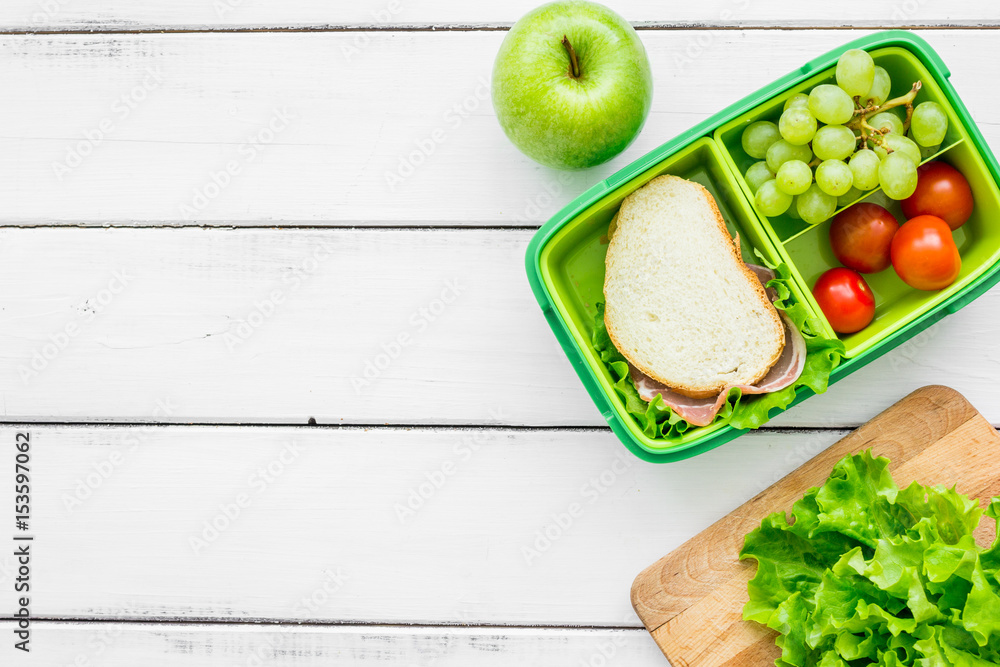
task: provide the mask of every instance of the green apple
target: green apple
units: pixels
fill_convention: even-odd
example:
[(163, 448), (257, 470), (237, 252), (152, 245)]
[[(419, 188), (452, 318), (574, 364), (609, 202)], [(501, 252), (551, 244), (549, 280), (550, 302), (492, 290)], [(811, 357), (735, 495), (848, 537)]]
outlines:
[(649, 112), (652, 96), (652, 80), (649, 62), (643, 45), (635, 31), (623, 18), (603, 5), (581, 0), (561, 0), (541, 6), (522, 17), (511, 29), (504, 40), (495, 61), (492, 79), (492, 101), (499, 121), (508, 138), (524, 153), (541, 164), (562, 169), (582, 169), (606, 162), (626, 148), (639, 133)]

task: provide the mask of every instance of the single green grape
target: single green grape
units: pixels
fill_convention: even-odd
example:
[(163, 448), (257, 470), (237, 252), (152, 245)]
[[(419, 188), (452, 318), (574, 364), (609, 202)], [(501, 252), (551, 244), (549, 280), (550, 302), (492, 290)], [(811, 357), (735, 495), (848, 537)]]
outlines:
[(778, 125), (781, 137), (793, 145), (803, 145), (811, 141), (817, 130), (817, 120), (807, 108), (799, 107), (794, 107), (782, 113)]
[(797, 93), (786, 100), (783, 107), (783, 111), (786, 111), (791, 108), (796, 107), (803, 107), (808, 108), (808, 104), (809, 96), (803, 93)]
[(767, 150), (766, 161), (768, 167), (772, 172), (776, 173), (782, 164), (790, 160), (799, 160), (807, 163), (811, 161), (812, 157), (812, 152), (808, 145), (796, 146), (789, 143), (783, 139), (779, 139)]
[(766, 155), (768, 148), (775, 142), (781, 138), (777, 125), (768, 121), (758, 121), (749, 125), (743, 132), (741, 141), (744, 151), (751, 157), (755, 159), (763, 159)]
[(875, 152), (869, 149), (861, 149), (854, 154), (850, 159), (849, 166), (853, 175), (853, 186), (861, 190), (866, 191), (871, 190), (877, 187), (879, 183), (879, 172), (880, 158)]
[(854, 103), (851, 97), (837, 85), (823, 84), (813, 88), (809, 96), (809, 109), (818, 120), (826, 124), (841, 125), (847, 123), (854, 115)]
[(920, 147), (922, 161), (930, 158), (939, 152), (941, 148), (941, 144), (935, 145), (937, 146)]
[(858, 49), (850, 49), (842, 54), (838, 60), (836, 71), (836, 79), (839, 86), (851, 97), (860, 96), (868, 92), (872, 87), (875, 68), (872, 57), (865, 51)]
[(881, 105), (887, 100), (891, 90), (891, 79), (887, 71), (883, 67), (876, 66), (874, 69), (874, 74), (872, 86), (869, 90), (861, 99), (862, 103), (868, 104)]
[[(921, 146), (918, 144), (920, 151), (922, 161), (927, 159), (939, 152), (941, 148), (941, 144), (930, 146)], [(912, 126), (911, 129), (906, 136), (912, 140)]]
[(888, 197), (895, 200), (903, 200), (913, 194), (917, 185), (917, 174), (916, 167), (910, 158), (898, 152), (894, 152), (887, 155), (880, 165), (879, 170), (879, 179), (883, 190)]
[(756, 194), (755, 200), (757, 207), (764, 216), (773, 217), (780, 215), (786, 211), (792, 202), (792, 196), (780, 190), (777, 186), (775, 180), (770, 180), (761, 185)]
[(913, 111), (910, 128), (914, 141), (921, 146), (932, 146), (939, 145), (943, 142), (948, 126), (947, 116), (943, 108), (937, 102), (927, 101), (916, 106)]
[[(913, 161), (915, 166), (919, 166), (922, 159), (920, 149), (912, 140), (906, 137), (894, 134), (890, 134), (883, 137), (882, 141), (894, 152), (898, 152), (905, 155)], [(880, 159), (884, 159), (889, 152), (883, 146), (877, 146), (873, 149)]]
[(838, 197), (837, 200), (837, 207), (842, 208), (852, 204), (864, 194), (864, 192), (853, 186), (852, 186), (847, 193)]
[(775, 178), (775, 174), (768, 167), (765, 161), (759, 161), (750, 166), (745, 175), (745, 179), (752, 192), (756, 193), (760, 186), (767, 181)]
[(876, 191), (869, 193), (865, 200), (866, 203), (872, 203), (887, 209), (891, 208), (894, 200), (888, 197), (883, 190), (876, 190)]
[(775, 177), (777, 187), (789, 195), (798, 195), (807, 190), (812, 182), (813, 174), (808, 164), (800, 160), (790, 160), (781, 165)]
[(812, 149), (817, 157), (824, 161), (832, 159), (841, 160), (845, 159), (853, 153), (857, 144), (855, 134), (848, 127), (841, 125), (825, 125), (817, 131), (812, 143)]
[(904, 128), (903, 121), (894, 113), (890, 111), (886, 111), (875, 114), (867, 123), (877, 130), (887, 127), (889, 127), (889, 133), (901, 135), (904, 133)]
[(822, 191), (834, 197), (839, 197), (847, 193), (853, 185), (853, 173), (847, 164), (837, 159), (830, 159), (823, 162), (817, 167), (815, 177), (816, 183)]
[(792, 198), (792, 202), (786, 212), (786, 215), (795, 220), (800, 220), (801, 216), (799, 215), (798, 210), (797, 202), (798, 196)]
[(821, 223), (830, 218), (837, 208), (837, 199), (821, 190), (815, 182), (806, 192), (796, 197), (797, 211), (803, 221), (813, 225)]

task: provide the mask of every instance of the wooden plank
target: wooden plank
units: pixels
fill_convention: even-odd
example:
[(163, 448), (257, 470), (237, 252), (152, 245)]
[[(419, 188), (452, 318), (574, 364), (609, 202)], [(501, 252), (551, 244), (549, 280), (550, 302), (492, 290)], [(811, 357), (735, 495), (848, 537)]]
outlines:
[[(508, 26), (539, 3), (535, 0), (516, 0), (500, 3), (461, 3), (454, 0), (364, 0), (348, 3), (332, 3), (321, 0), (261, 1), (232, 0), (131, 3), (124, 0), (92, 0), (84, 5), (66, 0), (8, 0), (0, 11), (0, 27), (6, 30), (112, 30), (365, 27), (377, 28), (398, 27)], [(945, 25), (982, 26), (1000, 23), (995, 4), (985, 0), (949, 4), (940, 0), (918, 0), (878, 3), (850, 0), (833, 5), (818, 3), (788, 3), (777, 0), (713, 0), (696, 4), (674, 3), (667, 5), (650, 0), (633, 0), (616, 3), (615, 9), (634, 23), (676, 27), (740, 27), (777, 26), (789, 28), (816, 27), (841, 27), (847, 19), (854, 26), (922, 26)]]
[[(996, 462), (1000, 456), (1000, 438), (990, 424), (958, 393), (946, 387), (932, 386), (920, 389), (699, 534), (638, 575), (632, 587), (633, 606), (671, 663), (696, 667), (738, 666), (746, 664), (750, 655), (773, 659), (781, 654), (773, 645), (774, 635), (742, 621), (742, 609), (747, 600), (746, 585), (756, 569), (752, 561), (741, 562), (736, 558), (745, 535), (770, 513), (788, 510), (810, 488), (823, 484), (835, 463), (845, 455), (868, 449), (891, 460), (890, 470), (901, 488), (915, 480), (925, 484), (942, 484), (986, 502), (998, 489)], [(985, 548), (993, 541), (983, 531), (979, 544)], [(984, 519), (984, 525), (995, 523), (990, 519)]]
[[(517, 664), (568, 667), (607, 665), (628, 665), (632, 667), (664, 667), (662, 655), (643, 629), (448, 628), (267, 625), (178, 625), (154, 623), (55, 623), (42, 621), (34, 623), (30, 658), (24, 664), (66, 665), (100, 665), (104, 667), (134, 667), (138, 665), (169, 665), (181, 667), (213, 667), (219, 664), (284, 667), (321, 667), (362, 664), (405, 667), (430, 664), (435, 667), (502, 666)], [(26, 659), (4, 642), (0, 655), (15, 661)], [(6, 637), (12, 636), (12, 622), (2, 621), (0, 629)]]
[[(489, 98), (488, 78), (504, 32), (445, 32), (62, 35), (5, 36), (0, 41), (6, 95), (20, 103), (0, 108), (0, 192), (4, 200), (0, 224), (425, 225), (538, 225), (589, 186), (729, 104), (826, 51), (867, 31), (665, 31), (643, 31), (656, 83), (652, 112), (640, 137), (619, 158), (586, 172), (558, 172), (540, 167), (516, 151), (496, 123)], [(979, 72), (1000, 68), (1000, 51), (993, 31), (939, 30), (922, 32), (952, 69), (954, 83), (990, 141), (1000, 145), (1000, 90), (980, 84)]]
[[(609, 432), (554, 430), (236, 427), (6, 427), (0, 428), (0, 443), (13, 443), (16, 431), (30, 431), (33, 471), (33, 612), (37, 617), (66, 619), (264, 621), (639, 627), (628, 600), (629, 583), (640, 568), (697, 533), (837, 438), (838, 432), (751, 435), (695, 459), (668, 466), (650, 465), (632, 457)], [(8, 589), (15, 565), (7, 549), (0, 556), (0, 585)], [(0, 615), (13, 613), (14, 595), (0, 596)]]
[[(184, 423), (339, 423), (414, 424), (605, 425), (543, 318), (524, 279), (523, 254), (531, 231), (115, 229), (0, 229), (0, 282), (18, 287), (5, 297), (0, 323), (1, 410), (6, 421), (143, 421)], [(946, 378), (1000, 424), (1000, 356), (993, 353), (1000, 293), (994, 291), (818, 396), (771, 422), (777, 426), (856, 426), (918, 386)]]

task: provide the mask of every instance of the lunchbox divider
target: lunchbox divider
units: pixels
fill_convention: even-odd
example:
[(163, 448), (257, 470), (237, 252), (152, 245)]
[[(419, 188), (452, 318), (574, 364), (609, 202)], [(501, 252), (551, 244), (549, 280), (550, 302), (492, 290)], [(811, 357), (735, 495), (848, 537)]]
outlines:
[[(738, 186), (748, 207), (755, 217), (757, 223), (767, 236), (769, 240), (776, 250), (778, 261), (784, 264), (788, 269), (790, 276), (789, 288), (798, 303), (802, 303), (810, 314), (810, 321), (820, 327), (821, 331), (815, 332), (828, 338), (836, 338), (837, 336), (830, 326), (812, 297), (810, 288), (802, 277), (799, 270), (775, 232), (768, 218), (760, 215), (753, 203), (753, 199), (742, 175), (734, 168), (734, 164), (731, 160), (727, 160), (726, 165), (730, 170), (730, 177)], [(717, 141), (723, 154), (726, 154), (725, 145)], [(718, 131), (716, 135), (718, 140)]]
[[(882, 192), (883, 188), (880, 185), (869, 191), (864, 192), (856, 199), (849, 204), (838, 208), (830, 218), (834, 218), (843, 211), (877, 193)], [(929, 157), (921, 161), (921, 165), (935, 160), (957, 146), (965, 142), (965, 138), (959, 138), (938, 151)], [(794, 241), (799, 237), (813, 230), (818, 225), (811, 225), (778, 242), (783, 246), (786, 246)]]

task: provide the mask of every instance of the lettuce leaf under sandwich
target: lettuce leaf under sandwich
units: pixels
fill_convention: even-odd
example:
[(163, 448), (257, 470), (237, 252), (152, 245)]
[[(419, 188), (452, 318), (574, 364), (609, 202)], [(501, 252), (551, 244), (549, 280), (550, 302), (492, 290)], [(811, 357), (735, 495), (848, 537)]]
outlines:
[[(840, 340), (827, 338), (820, 333), (821, 327), (812, 321), (804, 305), (796, 301), (789, 288), (790, 272), (784, 263), (773, 266), (765, 262), (776, 276), (765, 285), (777, 293), (772, 305), (785, 313), (802, 334), (806, 342), (807, 353), (802, 373), (790, 386), (770, 393), (744, 396), (738, 387), (731, 388), (724, 404), (715, 417), (713, 424), (723, 422), (739, 429), (757, 429), (769, 420), (773, 409), (784, 410), (793, 402), (798, 387), (805, 386), (818, 394), (826, 391), (831, 373), (845, 355), (845, 348)], [(651, 438), (676, 438), (695, 427), (670, 408), (658, 394), (649, 402), (642, 399), (629, 371), (628, 362), (611, 341), (604, 322), (604, 303), (598, 303), (592, 338), (592, 345), (608, 369), (613, 380), (615, 390), (621, 398), (628, 413), (633, 416), (646, 435)]]

